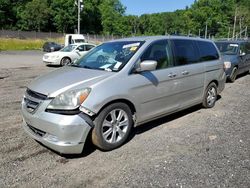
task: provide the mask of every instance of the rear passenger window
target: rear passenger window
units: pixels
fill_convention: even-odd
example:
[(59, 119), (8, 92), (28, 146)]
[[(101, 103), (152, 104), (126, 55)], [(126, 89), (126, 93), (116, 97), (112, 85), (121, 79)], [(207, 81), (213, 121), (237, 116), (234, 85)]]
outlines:
[(153, 44), (148, 47), (141, 57), (141, 62), (147, 60), (153, 60), (157, 61), (157, 65), (156, 69), (162, 69), (173, 66), (173, 59), (170, 46), (168, 41), (166, 40), (162, 40), (160, 41), (154, 42)]
[(84, 45), (82, 45), (78, 47), (77, 50), (81, 51), (80, 52), (84, 51)]
[(198, 50), (194, 42), (191, 40), (176, 39), (171, 41), (173, 41), (174, 48), (174, 52), (176, 61), (176, 65), (178, 66), (190, 64), (195, 63), (197, 63), (199, 60)]
[(197, 44), (199, 48), (200, 54), (200, 61), (207, 61), (219, 59), (219, 55), (218, 52), (215, 47), (211, 42), (201, 41), (197, 41)]
[(85, 47), (87, 52), (88, 51), (94, 47), (95, 46), (90, 45), (86, 45)]

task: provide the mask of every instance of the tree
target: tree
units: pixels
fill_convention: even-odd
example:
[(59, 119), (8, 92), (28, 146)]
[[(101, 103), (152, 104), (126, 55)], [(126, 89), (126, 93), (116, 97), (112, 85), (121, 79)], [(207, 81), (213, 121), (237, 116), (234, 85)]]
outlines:
[(124, 30), (123, 19), (123, 18), (125, 11), (125, 7), (121, 4), (119, 0), (103, 0), (99, 7), (101, 15), (101, 18), (102, 22), (101, 22), (103, 29), (103, 33), (111, 35), (111, 34), (118, 35), (122, 35)]
[(74, 32), (74, 28), (75, 30), (77, 27), (77, 8), (74, 3), (75, 3), (75, 0), (53, 0), (51, 3), (52, 15), (54, 18), (54, 24), (56, 27), (58, 31), (66, 33), (67, 32)]
[(82, 12), (81, 13), (81, 31), (83, 31), (83, 33), (87, 33), (96, 34), (101, 33), (103, 28), (102, 29), (101, 18), (101, 13), (99, 7), (102, 1), (100, 0), (84, 0), (84, 7)]
[(32, 0), (32, 1), (27, 3), (24, 8), (24, 10), (20, 13), (20, 17), (21, 19), (19, 23), (20, 28), (24, 30), (35, 30), (39, 31), (47, 29), (46, 28), (47, 23), (48, 25), (48, 20), (50, 16), (50, 8), (49, 8), (46, 0)]

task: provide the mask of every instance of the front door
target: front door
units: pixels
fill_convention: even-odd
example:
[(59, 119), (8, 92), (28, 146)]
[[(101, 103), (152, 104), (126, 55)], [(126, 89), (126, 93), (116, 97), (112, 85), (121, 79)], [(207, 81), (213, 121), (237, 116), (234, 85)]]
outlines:
[(179, 84), (178, 76), (176, 73), (176, 69), (173, 65), (173, 58), (170, 46), (168, 40), (159, 40), (150, 45), (145, 51), (141, 57), (138, 63), (147, 60), (153, 60), (157, 61), (157, 66), (156, 70), (152, 71), (147, 71), (140, 73), (133, 73), (128, 77), (135, 87), (131, 88), (130, 95), (133, 96), (139, 107), (137, 110), (138, 116), (137, 121), (140, 122), (171, 112), (178, 110), (180, 105), (179, 102), (179, 97), (180, 93), (178, 90), (180, 89)]

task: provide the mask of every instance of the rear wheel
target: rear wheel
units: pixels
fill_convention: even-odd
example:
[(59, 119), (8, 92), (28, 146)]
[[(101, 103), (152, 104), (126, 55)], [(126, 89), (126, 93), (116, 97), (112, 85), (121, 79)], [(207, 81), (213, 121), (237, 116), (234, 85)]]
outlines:
[(63, 57), (65, 58), (62, 58), (60, 65), (62, 66), (69, 65), (71, 63), (71, 59), (67, 57)]
[(210, 108), (214, 107), (215, 103), (217, 99), (217, 85), (214, 83), (210, 83), (207, 88), (204, 95), (203, 100), (203, 104), (202, 102), (203, 107), (208, 108)]
[(111, 150), (116, 148), (120, 146), (126, 141), (128, 137), (133, 124), (132, 114), (130, 109), (127, 104), (121, 103), (113, 103), (102, 110), (99, 115), (98, 115), (94, 121), (95, 126), (93, 130), (92, 131), (92, 141), (94, 145), (103, 150)]
[(229, 78), (229, 81), (233, 83), (236, 79), (238, 70), (237, 67), (234, 67), (231, 74)]

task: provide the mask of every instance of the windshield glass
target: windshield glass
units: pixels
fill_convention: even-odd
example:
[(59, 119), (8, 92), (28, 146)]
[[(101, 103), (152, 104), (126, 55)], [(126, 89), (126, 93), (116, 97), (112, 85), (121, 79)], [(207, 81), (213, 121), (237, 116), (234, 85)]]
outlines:
[(73, 64), (72, 66), (80, 67), (82, 68), (95, 69), (108, 71), (112, 71), (116, 72), (122, 69), (130, 59), (133, 56), (143, 43), (144, 42), (138, 41), (126, 41), (121, 42), (115, 42), (105, 43), (101, 45), (96, 47), (80, 59)]
[(69, 45), (67, 46), (60, 50), (60, 51), (65, 52), (69, 52), (73, 51), (76, 47), (78, 45)]
[(216, 44), (221, 53), (227, 55), (236, 55), (238, 53), (239, 45), (235, 43), (225, 43), (220, 42), (216, 43)]
[(75, 39), (75, 43), (84, 43), (86, 41), (83, 39)]

